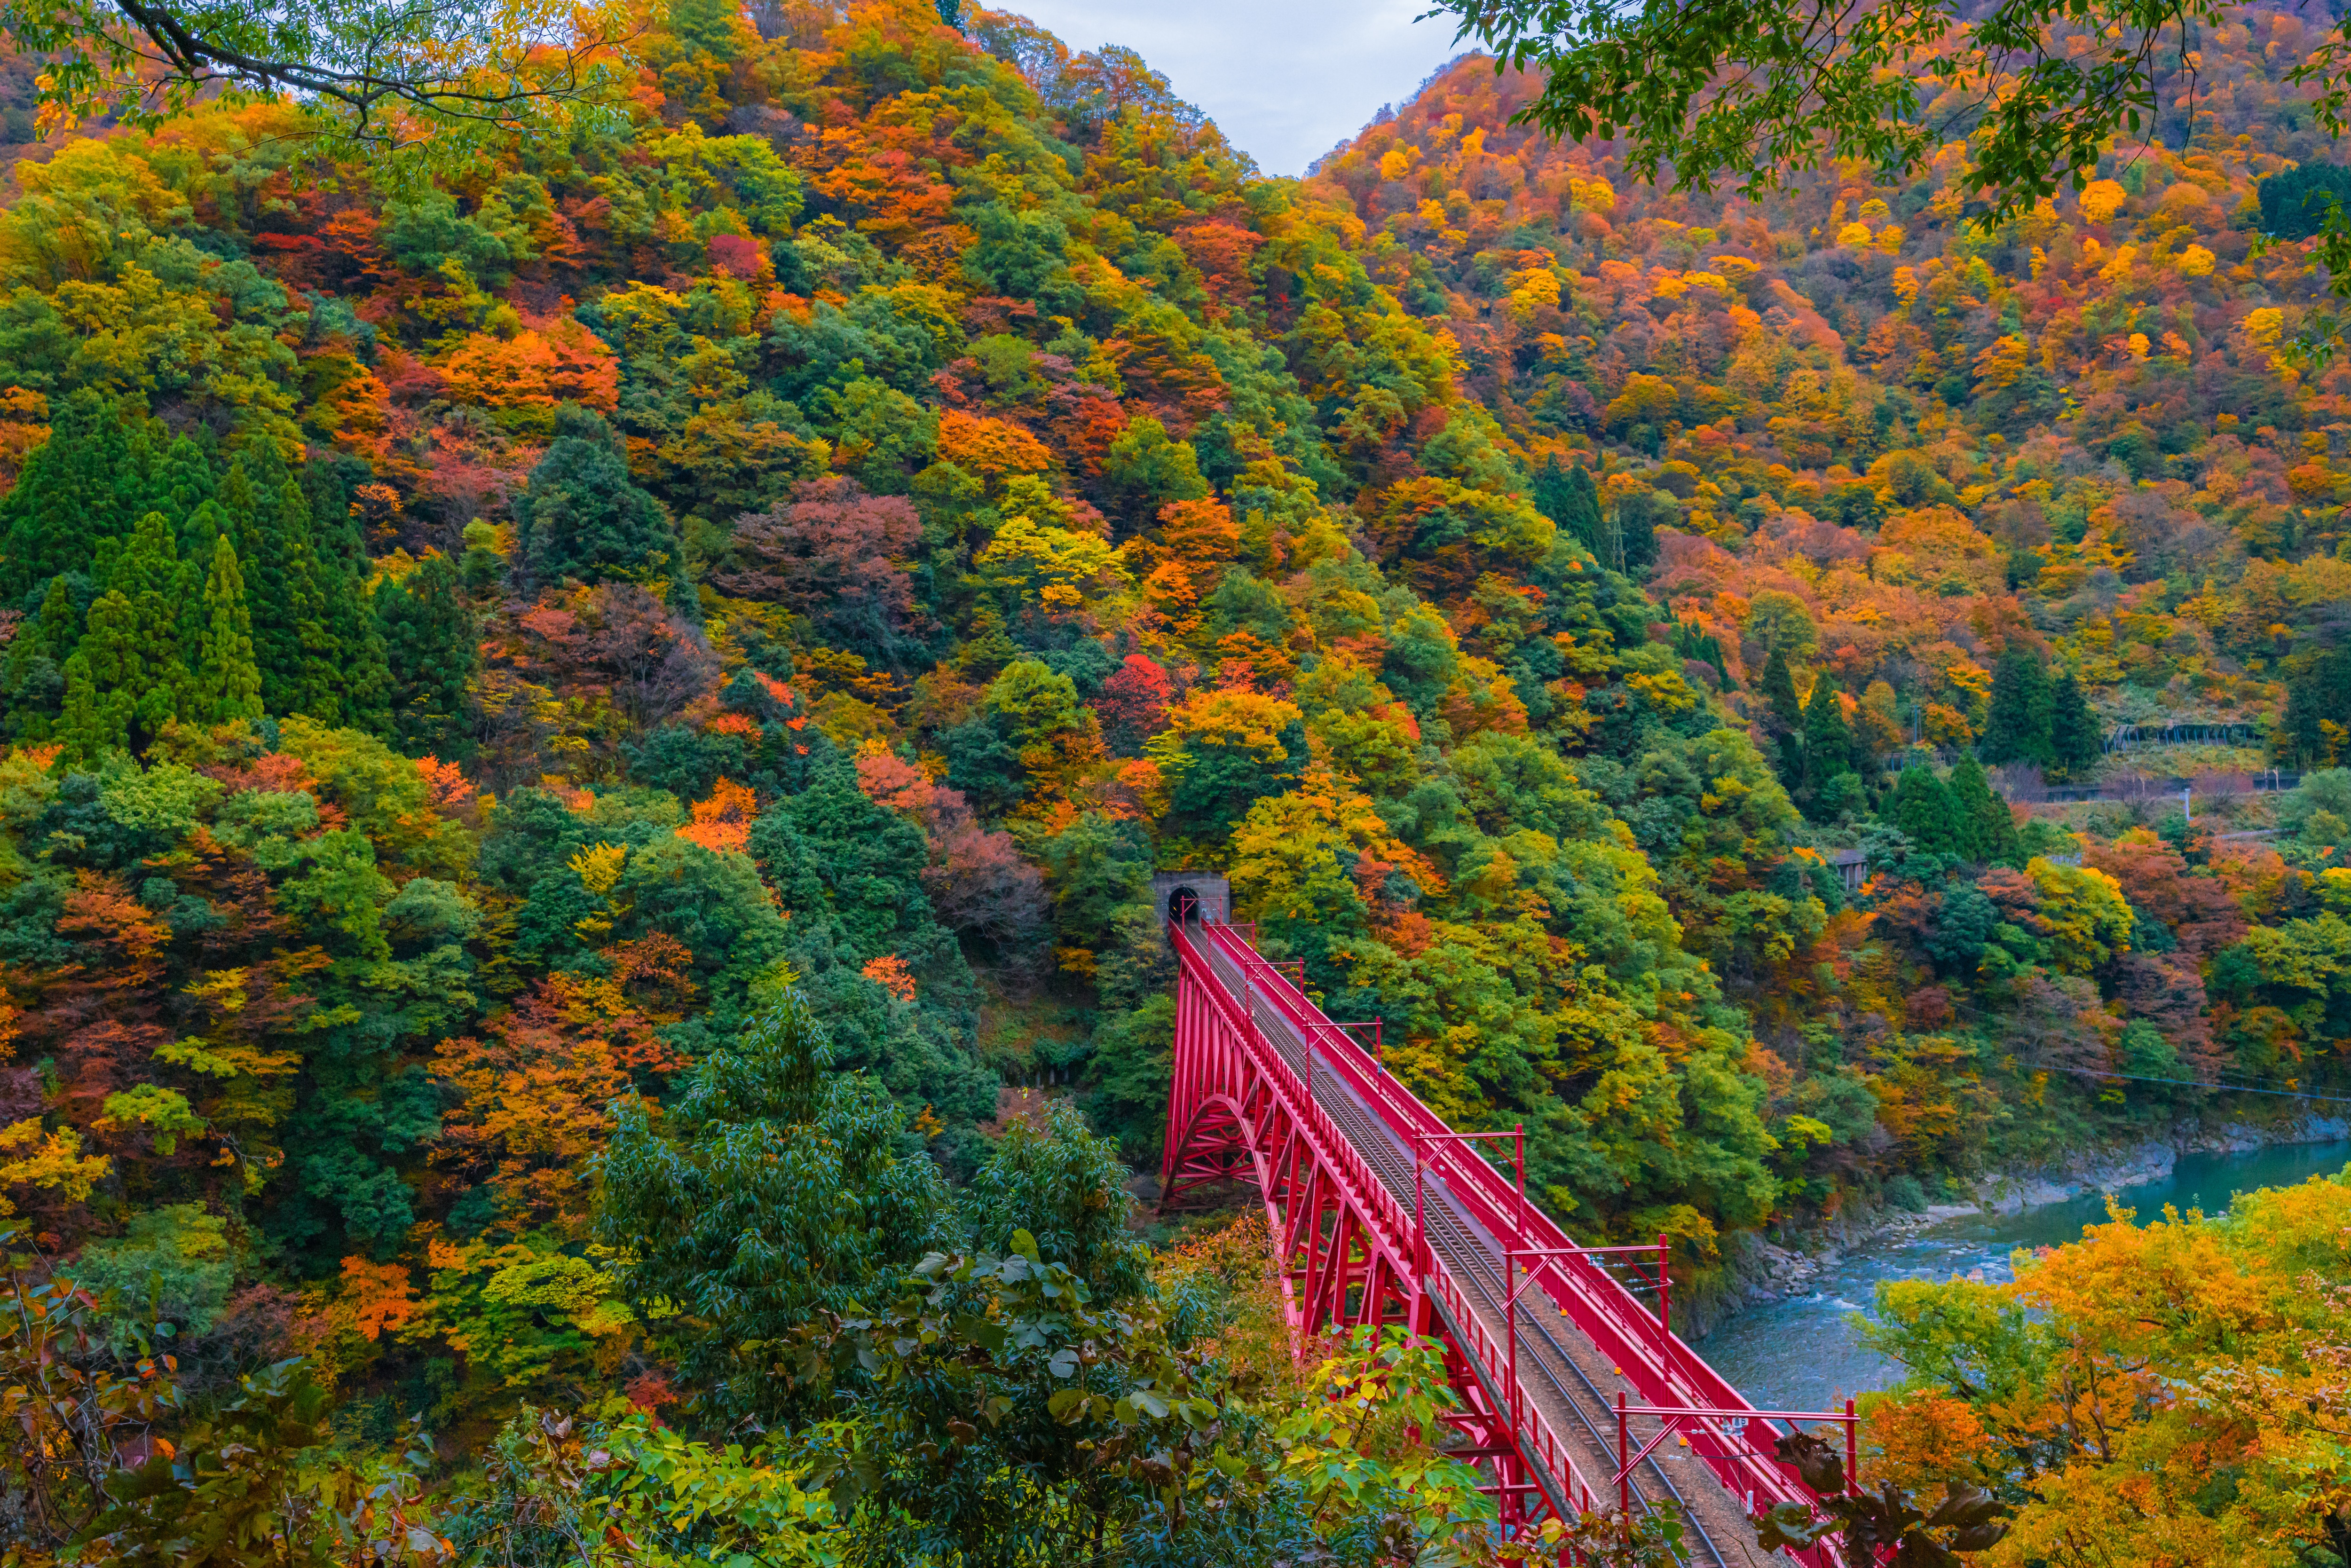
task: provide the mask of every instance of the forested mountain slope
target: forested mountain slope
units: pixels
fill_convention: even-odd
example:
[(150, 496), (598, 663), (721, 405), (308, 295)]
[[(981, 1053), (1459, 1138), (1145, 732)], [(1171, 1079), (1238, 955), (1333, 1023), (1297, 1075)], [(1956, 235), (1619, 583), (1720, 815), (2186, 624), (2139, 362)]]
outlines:
[[(1799, 664), (1825, 666), (1853, 696), (1886, 680), (1913, 731), (1948, 748), (1982, 737), (1992, 665), (2011, 631), (2076, 674), (2108, 720), (2276, 720), (2283, 682), (2307, 688), (2275, 749), (2283, 762), (2342, 759), (2342, 677), (2313, 667), (2351, 589), (2342, 574), (2345, 364), (2295, 365), (2285, 353), (2325, 291), (2297, 243), (2258, 249), (2264, 228), (2291, 243), (2313, 232), (2341, 174), (2283, 77), (2314, 42), (2294, 13), (2249, 6), (2201, 37), (2192, 75), (2169, 76), (2155, 140), (2108, 151), (2088, 188), (1987, 235), (1974, 228), (1958, 192), (1968, 148), (1957, 139), (1915, 180), (1873, 180), (1865, 170), (1800, 177), (1791, 197), (1766, 205), (1634, 183), (1607, 146), (1559, 146), (1507, 122), (1533, 98), (1535, 83), (1468, 58), (1318, 167), (1367, 225), (1354, 247), (1416, 314), (1445, 323), (1464, 350), (1464, 382), (1528, 454), (1600, 452), (1606, 497), (1642, 523), (1606, 546), (1655, 560), (1656, 595), (1721, 643), (1734, 680), (1760, 674), (1786, 603), (1753, 618), (1761, 593), (1793, 595), (1802, 607)], [(1653, 552), (1648, 527), (1675, 530)]]
[[(973, 1170), (1004, 1078), (1062, 1078), (1138, 1158), (1157, 1142), (1173, 1009), (1148, 872), (1209, 863), (1343, 1017), (1384, 1016), (1391, 1065), (1457, 1126), (1527, 1123), (1530, 1187), (1580, 1236), (1672, 1234), (1702, 1270), (1721, 1233), (1884, 1192), (1907, 1202), (1992, 1158), (2167, 1121), (2205, 1093), (2083, 1075), (2339, 1084), (2351, 1018), (2341, 775), (2295, 796), (2289, 836), (2247, 847), (2170, 829), (2083, 841), (2010, 814), (1970, 755), (2087, 767), (2091, 711), (2159, 700), (2271, 725), (2287, 760), (2338, 761), (2346, 659), (2321, 636), (2350, 596), (2337, 517), (2339, 369), (2296, 375), (2277, 357), (2315, 288), (2289, 247), (2248, 261), (2251, 180), (2309, 152), (2265, 89), (2294, 35), (2214, 38), (2246, 130), (2137, 161), (2013, 235), (1969, 238), (1934, 179), (1729, 213), (1637, 191), (1587, 150), (1541, 148), (1502, 123), (1520, 86), (1467, 61), (1303, 183), (1265, 180), (1132, 55), (1071, 55), (1020, 18), (981, 15), (959, 36), (915, 4), (763, 10), (685, 0), (661, 17), (626, 127), (526, 142), (466, 181), (414, 190), (307, 163), (277, 107), (218, 108), (23, 163), (0, 223), (0, 683), (12, 748), (0, 767), (0, 1176), (26, 1231), (93, 1277), (171, 1279), (183, 1336), (233, 1360), (304, 1344), (350, 1377), (476, 1412), (566, 1379), (610, 1380), (641, 1343), (590, 1226), (614, 1102), (633, 1087), (655, 1101), (796, 986), (842, 1068), (869, 1071), (952, 1176)], [(1865, 841), (1878, 878), (1848, 895), (1828, 854)], [(1916, 730), (1898, 789), (1879, 775)]]

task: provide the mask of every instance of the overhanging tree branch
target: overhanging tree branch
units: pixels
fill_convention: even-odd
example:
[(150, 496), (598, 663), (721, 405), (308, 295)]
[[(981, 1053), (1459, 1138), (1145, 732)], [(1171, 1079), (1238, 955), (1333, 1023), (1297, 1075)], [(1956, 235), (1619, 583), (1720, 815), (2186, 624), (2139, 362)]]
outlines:
[(446, 0), (269, 5), (252, 0), (219, 0), (192, 5), (150, 0), (0, 0), (0, 29), (18, 48), (50, 59), (40, 81), (45, 125), (108, 114), (150, 125), (214, 90), (287, 97), (329, 122), (321, 130), (378, 152), (416, 145), (437, 127), (515, 128), (609, 100), (642, 24), (609, 5), (575, 6), (559, 0)]

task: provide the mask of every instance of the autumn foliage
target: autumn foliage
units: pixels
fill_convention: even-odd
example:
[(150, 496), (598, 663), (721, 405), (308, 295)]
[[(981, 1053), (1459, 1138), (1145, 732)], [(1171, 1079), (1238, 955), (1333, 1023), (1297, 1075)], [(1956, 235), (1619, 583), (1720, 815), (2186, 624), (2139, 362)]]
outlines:
[[(1008, 1084), (1071, 1103), (1138, 1167), (1162, 1154), (1176, 1001), (1154, 873), (1209, 870), (1334, 1018), (1380, 1020), (1386, 1067), (1457, 1126), (1526, 1125), (1529, 1195), (1584, 1239), (1671, 1239), (1677, 1278), (1713, 1290), (1743, 1233), (1962, 1196), (1984, 1173), (2351, 1093), (2351, 661), (2339, 623), (2351, 594), (2351, 364), (2295, 356), (2324, 288), (2304, 238), (2255, 243), (2265, 183), (2326, 155), (2290, 73), (2315, 35), (2274, 5), (2206, 27), (2195, 97), (2086, 186), (1991, 233), (1968, 225), (1963, 140), (1908, 178), (1834, 165), (1765, 203), (1642, 185), (1609, 142), (1552, 145), (1513, 120), (1534, 84), (1467, 57), (1297, 180), (1269, 178), (1130, 50), (1077, 53), (1017, 16), (862, 0), (841, 7), (655, 5), (614, 107), (431, 178), (322, 164), (281, 103), (206, 101), (159, 129), (94, 125), (16, 163), (0, 249), (0, 1203), (59, 1275), (162, 1280), (207, 1388), (302, 1350), (347, 1400), (355, 1443), (417, 1407), (468, 1443), (525, 1405), (704, 1406), (680, 1345), (711, 1302), (630, 1301), (641, 1236), (599, 1238), (614, 1143), (758, 1190), (778, 1171), (733, 1134), (735, 1056), (797, 997), (878, 1164), (925, 1190), (990, 1160)], [(2094, 1237), (1988, 1305), (2050, 1333), (2003, 1394), (1923, 1382), (1873, 1415), (1889, 1475), (1970, 1474), (2158, 1519), (2201, 1454), (2241, 1479), (2246, 1541), (2271, 1526), (2259, 1489), (2319, 1485), (2314, 1423), (2248, 1413), (2254, 1363), (2113, 1315), (2130, 1281), (2256, 1346), (2264, 1399), (2333, 1398), (2289, 1333), (2334, 1332), (2248, 1232), (2182, 1226)], [(2126, 1395), (2140, 1448), (2095, 1453), (2078, 1437), (2091, 1379)], [(2325, 1273), (2315, 1211), (2278, 1209), (2300, 1269)], [(1231, 1249), (1178, 1260), (1248, 1295)], [(2156, 787), (2175, 765), (2200, 778), (2192, 817)], [(746, 1291), (792, 1269), (743, 1249)]]

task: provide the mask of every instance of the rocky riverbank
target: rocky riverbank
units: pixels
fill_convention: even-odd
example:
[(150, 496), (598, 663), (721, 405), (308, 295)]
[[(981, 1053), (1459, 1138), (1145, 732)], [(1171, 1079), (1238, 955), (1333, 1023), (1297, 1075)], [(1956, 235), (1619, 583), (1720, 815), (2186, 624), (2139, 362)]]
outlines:
[(2337, 1142), (2351, 1134), (2351, 1120), (2310, 1114), (2270, 1124), (2224, 1124), (2209, 1128), (2192, 1124), (2168, 1140), (2155, 1140), (2119, 1150), (2089, 1152), (2053, 1170), (2025, 1171), (1988, 1177), (1977, 1184), (1977, 1201), (1967, 1208), (1995, 1214), (2009, 1214), (2094, 1193), (2145, 1185), (2166, 1177), (2181, 1157), (2190, 1154), (2244, 1154), (2260, 1148)]
[(1969, 1201), (1934, 1205), (1917, 1212), (1858, 1204), (1804, 1229), (1769, 1237), (1746, 1231), (1723, 1239), (1723, 1269), (1676, 1291), (1676, 1328), (1684, 1339), (1697, 1339), (1743, 1310), (1812, 1292), (1819, 1277), (1854, 1252), (1880, 1248), (1940, 1222), (1977, 1214), (2012, 1215), (2030, 1208), (2160, 1181), (2187, 1155), (2245, 1153), (2262, 1148), (2338, 1142), (2351, 1135), (2351, 1120), (2309, 1115), (2265, 1124), (2236, 1123), (2178, 1128), (2171, 1136), (2118, 1148), (2087, 1151), (2057, 1166), (1996, 1173), (1979, 1179)]

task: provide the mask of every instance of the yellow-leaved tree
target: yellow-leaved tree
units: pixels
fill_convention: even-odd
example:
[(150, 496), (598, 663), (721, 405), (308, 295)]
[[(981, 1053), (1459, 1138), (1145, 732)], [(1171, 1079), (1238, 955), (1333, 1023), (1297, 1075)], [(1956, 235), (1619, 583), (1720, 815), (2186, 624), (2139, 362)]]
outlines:
[(2241, 1196), (2221, 1218), (2171, 1211), (2144, 1228), (2119, 1208), (2075, 1244), (2018, 1259), (2014, 1282), (1896, 1281), (1879, 1288), (1880, 1320), (1865, 1336), (1909, 1368), (1907, 1381), (1867, 1406), (1876, 1477), (1916, 1489), (1947, 1479), (1981, 1484), (2017, 1505), (2011, 1535), (1983, 1559), (1990, 1564), (2226, 1563), (2234, 1568), (2272, 1568), (2342, 1558), (2351, 1544), (2351, 1175)]

